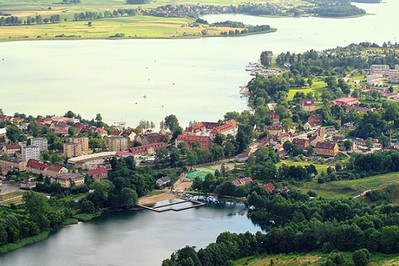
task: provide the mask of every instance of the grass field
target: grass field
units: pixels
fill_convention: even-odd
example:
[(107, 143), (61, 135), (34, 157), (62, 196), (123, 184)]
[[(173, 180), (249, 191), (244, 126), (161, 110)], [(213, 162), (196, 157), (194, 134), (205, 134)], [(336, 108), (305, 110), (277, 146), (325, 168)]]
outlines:
[(73, 21), (54, 24), (27, 25), (15, 26), (4, 26), (0, 28), (0, 40), (27, 39), (25, 40), (40, 39), (82, 39), (109, 38), (117, 34), (123, 34), (127, 38), (166, 38), (189, 37), (201, 37), (201, 30), (207, 30), (207, 36), (220, 36), (220, 33), (235, 29), (237, 28), (215, 27), (211, 27), (207, 25), (203, 25), (196, 27), (191, 27), (192, 20), (185, 18), (166, 18), (147, 16), (135, 16), (133, 17), (121, 17), (109, 19), (94, 20), (89, 28), (87, 21)]
[(288, 97), (288, 101), (292, 101), (294, 97), (294, 95), (298, 92), (302, 92), (305, 94), (311, 92), (314, 94), (316, 94), (321, 95), (324, 89), (327, 85), (324, 81), (323, 79), (317, 78), (315, 79), (314, 79), (311, 87), (305, 88), (292, 88), (289, 90)]
[(319, 173), (323, 171), (326, 172), (327, 168), (331, 165), (325, 164), (318, 164), (314, 162), (297, 162), (288, 160), (284, 160), (282, 161), (281, 161), (275, 166), (279, 167), (283, 164), (285, 164), (288, 166), (301, 166), (303, 167), (312, 164), (314, 165)]
[[(265, 257), (250, 257), (238, 260), (233, 265), (240, 266), (246, 265), (251, 266), (264, 266), (268, 265), (281, 266), (294, 266), (317, 265), (322, 265), (324, 264), (329, 254), (317, 253), (310, 253), (306, 254), (286, 254), (272, 255)], [(398, 265), (399, 255), (372, 254), (370, 261), (368, 266), (391, 266)], [(342, 253), (347, 261), (351, 261), (352, 253), (346, 252), (348, 253)]]
[(394, 172), (396, 173), (391, 173), (380, 175), (366, 177), (362, 179), (350, 180), (335, 181), (322, 184), (318, 184), (316, 180), (312, 182), (307, 182), (300, 186), (293, 186), (293, 188), (297, 189), (305, 193), (310, 190), (314, 191), (319, 196), (332, 199), (347, 198), (353, 197), (362, 193), (365, 191), (370, 190), (382, 189), (387, 187), (391, 185), (399, 185), (399, 172)]

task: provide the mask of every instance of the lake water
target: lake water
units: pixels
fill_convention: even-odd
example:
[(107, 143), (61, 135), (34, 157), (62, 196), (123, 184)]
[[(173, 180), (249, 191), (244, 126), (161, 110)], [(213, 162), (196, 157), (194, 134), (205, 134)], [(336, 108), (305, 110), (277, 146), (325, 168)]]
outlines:
[(173, 40), (95, 40), (73, 41), (31, 41), (0, 43), (0, 68), (0, 107), (7, 113), (21, 112), (29, 114), (63, 114), (70, 109), (86, 118), (94, 118), (97, 113), (101, 113), (105, 122), (124, 121), (129, 125), (136, 126), (140, 120), (151, 120), (158, 124), (167, 114), (176, 114), (183, 127), (187, 125), (189, 121), (218, 120), (228, 111), (240, 111), (246, 109), (246, 100), (239, 95), (239, 86), (246, 84), (251, 78), (244, 68), (249, 61), (256, 61), (263, 50), (270, 50), (276, 53), (287, 51), (301, 52), (310, 49), (323, 49), (366, 41), (381, 44), (385, 41), (399, 42), (399, 32), (395, 28), (399, 21), (397, 14), (399, 7), (399, 0), (388, 0), (381, 4), (357, 4), (372, 15), (346, 19), (306, 18), (275, 18), (243, 16), (205, 16), (208, 21), (232, 19), (252, 24), (269, 24), (279, 30), (274, 33), (240, 37)]
[(221, 232), (228, 231), (240, 233), (248, 231), (254, 233), (262, 230), (247, 218), (244, 205), (227, 205), (223, 207), (201, 207), (178, 212), (171, 211), (162, 213), (157, 213), (146, 210), (108, 214), (93, 221), (70, 226), (60, 230), (48, 239), (2, 256), (0, 256), (0, 266), (59, 266), (82, 265), (89, 266), (116, 265), (120, 266), (135, 265), (160, 265), (163, 259), (168, 258), (172, 252), (187, 245), (194, 246), (201, 248), (216, 240), (216, 238)]

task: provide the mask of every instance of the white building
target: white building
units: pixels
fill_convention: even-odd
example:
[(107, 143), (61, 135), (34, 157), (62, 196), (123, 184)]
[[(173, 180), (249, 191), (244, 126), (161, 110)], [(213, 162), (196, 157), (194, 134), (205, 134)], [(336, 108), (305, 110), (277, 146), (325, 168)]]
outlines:
[(32, 138), (31, 140), (31, 144), (32, 146), (36, 146), (39, 147), (40, 151), (40, 152), (45, 151), (49, 150), (48, 149), (48, 142), (46, 138), (39, 137), (41, 138)]
[(26, 162), (30, 160), (30, 159), (39, 160), (40, 158), (40, 149), (39, 147), (30, 145), (31, 146), (23, 146), (22, 149), (22, 160)]

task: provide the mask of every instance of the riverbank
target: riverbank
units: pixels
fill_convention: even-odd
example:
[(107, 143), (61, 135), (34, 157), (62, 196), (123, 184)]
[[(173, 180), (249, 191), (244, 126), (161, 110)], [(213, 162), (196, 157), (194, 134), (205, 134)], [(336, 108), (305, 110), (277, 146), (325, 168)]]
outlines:
[(16, 250), (31, 244), (42, 241), (48, 238), (50, 234), (50, 231), (45, 231), (37, 235), (22, 239), (14, 243), (10, 243), (3, 246), (0, 246), (0, 255)]

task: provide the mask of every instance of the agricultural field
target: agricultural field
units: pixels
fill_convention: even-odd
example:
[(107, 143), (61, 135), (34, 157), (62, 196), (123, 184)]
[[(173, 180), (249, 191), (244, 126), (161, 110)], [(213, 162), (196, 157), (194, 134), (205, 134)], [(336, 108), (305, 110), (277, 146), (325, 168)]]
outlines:
[(64, 22), (55, 24), (25, 25), (17, 26), (4, 26), (0, 28), (0, 40), (25, 39), (81, 39), (110, 38), (123, 34), (123, 37), (132, 38), (162, 38), (185, 37), (200, 37), (205, 29), (208, 36), (218, 36), (224, 31), (235, 30), (235, 28), (217, 27), (211, 27), (207, 25), (202, 25), (198, 27), (190, 27), (190, 20), (186, 18), (165, 18), (146, 16), (135, 16), (133, 17), (121, 17), (110, 19), (95, 20), (90, 25), (85, 21)]
[(24, 193), (24, 191), (15, 191), (13, 192), (1, 195), (0, 196), (0, 205), (3, 206), (9, 206), (12, 204), (13, 204), (17, 205), (22, 204), (23, 200), (22, 198)]
[(293, 186), (292, 187), (301, 191), (305, 193), (310, 190), (316, 192), (317, 196), (331, 199), (348, 198), (352, 198), (363, 193), (364, 192), (370, 190), (383, 189), (389, 186), (399, 184), (399, 173), (395, 172), (381, 175), (371, 176), (360, 179), (352, 180), (347, 180), (335, 181), (322, 184), (317, 183), (317, 180), (313, 180), (312, 182), (306, 182), (301, 185)]

